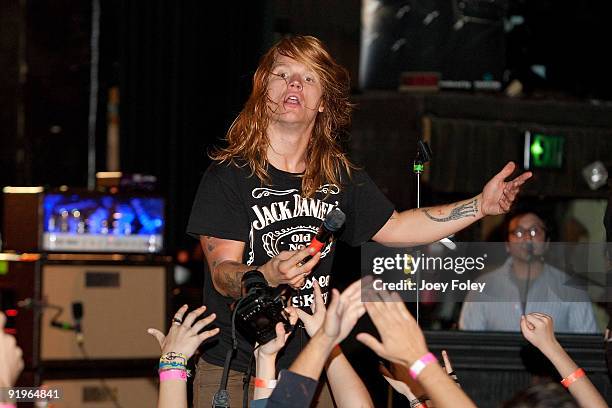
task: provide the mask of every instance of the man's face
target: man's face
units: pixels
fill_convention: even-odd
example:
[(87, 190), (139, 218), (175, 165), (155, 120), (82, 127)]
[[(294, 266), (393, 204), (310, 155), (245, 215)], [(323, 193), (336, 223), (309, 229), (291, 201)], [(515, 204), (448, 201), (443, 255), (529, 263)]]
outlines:
[(303, 124), (308, 125), (313, 123), (318, 113), (323, 112), (322, 96), (323, 92), (320, 79), (311, 68), (287, 56), (279, 55), (276, 59), (271, 72), (267, 91), (268, 97), (268, 106), (271, 113), (272, 120), (287, 123)]
[(525, 261), (529, 260), (533, 256), (539, 257), (544, 254), (547, 248), (547, 243), (546, 228), (544, 223), (539, 217), (532, 213), (527, 213), (514, 217), (509, 224), (509, 230), (507, 239), (508, 243), (507, 247), (511, 255), (515, 258)]

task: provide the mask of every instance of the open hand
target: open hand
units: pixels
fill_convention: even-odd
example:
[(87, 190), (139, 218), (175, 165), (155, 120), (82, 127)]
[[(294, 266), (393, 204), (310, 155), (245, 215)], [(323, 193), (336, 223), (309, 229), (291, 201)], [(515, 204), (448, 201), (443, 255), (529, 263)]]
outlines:
[(322, 325), (325, 319), (326, 311), (325, 303), (324, 303), (321, 291), (319, 286), (317, 280), (313, 280), (314, 301), (311, 305), (312, 315), (300, 309), (295, 309), (299, 318), (304, 323), (304, 327), (311, 338), (319, 329)]
[(332, 339), (336, 345), (346, 338), (353, 328), (360, 317), (364, 315), (366, 311), (364, 304), (361, 301), (361, 280), (354, 281), (341, 295), (336, 289), (332, 289), (332, 298), (325, 314), (325, 318), (323, 324), (319, 330), (323, 332), (327, 337)]
[(189, 358), (193, 355), (201, 343), (207, 339), (219, 333), (219, 328), (217, 328), (199, 333), (203, 328), (213, 322), (216, 317), (214, 313), (194, 323), (196, 319), (205, 312), (207, 306), (203, 306), (190, 312), (183, 321), (183, 317), (189, 306), (185, 305), (178, 310), (174, 316), (174, 320), (167, 335), (154, 328), (150, 328), (146, 331), (158, 340), (163, 354), (170, 352), (182, 353)]
[(525, 172), (510, 181), (504, 180), (512, 174), (516, 167), (515, 163), (509, 162), (500, 172), (487, 182), (482, 193), (482, 199), (481, 210), (483, 215), (496, 215), (508, 212), (516, 197), (519, 192), (522, 185), (532, 176), (532, 172)]
[(390, 293), (386, 291), (376, 291), (368, 296), (375, 301), (364, 303), (367, 311), (378, 331), (383, 342), (379, 341), (369, 333), (359, 333), (356, 339), (370, 348), (381, 357), (393, 362), (409, 367), (418, 359), (428, 353), (427, 345), (422, 331), (415, 320), (406, 307), (397, 293)]

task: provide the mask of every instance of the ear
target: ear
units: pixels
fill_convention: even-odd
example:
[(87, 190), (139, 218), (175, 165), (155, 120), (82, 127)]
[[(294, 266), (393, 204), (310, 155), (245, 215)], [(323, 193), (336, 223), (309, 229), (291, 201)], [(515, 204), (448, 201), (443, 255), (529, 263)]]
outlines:
[(324, 111), (324, 105), (322, 101), (321, 100), (321, 104), (320, 102), (318, 109), (318, 112), (321, 113)]

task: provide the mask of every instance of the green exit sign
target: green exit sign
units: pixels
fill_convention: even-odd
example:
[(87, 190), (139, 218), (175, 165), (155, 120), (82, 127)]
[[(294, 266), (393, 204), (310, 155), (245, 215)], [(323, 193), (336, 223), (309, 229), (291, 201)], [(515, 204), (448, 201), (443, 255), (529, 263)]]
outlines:
[(562, 167), (563, 161), (563, 155), (565, 140), (563, 136), (545, 134), (543, 133), (533, 133), (526, 130), (524, 137), (524, 165), (525, 169), (538, 168), (558, 169)]

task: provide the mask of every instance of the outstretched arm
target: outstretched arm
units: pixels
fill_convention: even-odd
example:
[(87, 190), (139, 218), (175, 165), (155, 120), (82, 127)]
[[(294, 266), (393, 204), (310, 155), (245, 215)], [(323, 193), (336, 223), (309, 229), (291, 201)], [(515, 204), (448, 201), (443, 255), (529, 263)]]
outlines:
[[(415, 320), (399, 297), (396, 293), (390, 294), (384, 291), (375, 291), (372, 295), (374, 301), (365, 304), (368, 313), (379, 332), (382, 342), (367, 333), (358, 334), (357, 339), (369, 347), (380, 356), (392, 362), (403, 366), (405, 370), (409, 370), (416, 361), (429, 354), (423, 333)], [(422, 386), (437, 408), (475, 408), (474, 402), (465, 394), (436, 362), (430, 362), (424, 366), (416, 379)]]
[(485, 185), (482, 193), (470, 199), (451, 204), (408, 210), (400, 213), (394, 212), (385, 225), (374, 235), (373, 240), (382, 243), (410, 243), (423, 244), (435, 241), (448, 236), (472, 224), (487, 215), (495, 215), (507, 212), (510, 208), (525, 181), (531, 177), (531, 172), (524, 173), (509, 182), (504, 180), (514, 172), (516, 165), (511, 161)]
[[(373, 407), (373, 403), (365, 385), (353, 368), (339, 346), (332, 350), (325, 367), (328, 379), (335, 402), (339, 408), (347, 407)], [(311, 315), (297, 308), (298, 315), (303, 322), (306, 330), (309, 336), (314, 336), (323, 323), (326, 312), (325, 306), (318, 283), (314, 280), (313, 285), (315, 301), (311, 306), (312, 314)], [(361, 285), (357, 282), (348, 287), (343, 296), (357, 299), (360, 293)]]
[(336, 289), (332, 289), (332, 299), (326, 312), (323, 324), (292, 364), (289, 371), (282, 371), (279, 381), (268, 401), (267, 407), (309, 407), (320, 375), (331, 352), (350, 332), (359, 318), (365, 313), (365, 309), (359, 300), (360, 294), (360, 281), (356, 281), (340, 295)]
[[(553, 321), (551, 317), (542, 313), (531, 313), (526, 316), (522, 316), (520, 324), (522, 333), (527, 340), (541, 351), (551, 362), (555, 367), (562, 378), (566, 378), (580, 369), (557, 341), (554, 334)], [(569, 391), (581, 407), (596, 408), (607, 408), (608, 406), (598, 391), (585, 374), (567, 386)]]
[[(274, 387), (273, 385), (264, 386), (264, 384), (258, 384), (259, 381), (267, 382), (276, 380), (276, 358), (279, 351), (284, 348), (287, 340), (291, 332), (285, 332), (284, 324), (280, 322), (275, 325), (276, 338), (263, 345), (257, 345), (254, 351), (256, 374), (256, 380), (254, 392), (254, 400), (265, 399), (269, 397)], [(289, 322), (293, 327), (298, 319), (297, 314), (293, 307), (289, 307), (285, 310), (289, 313)]]
[(196, 322), (197, 318), (204, 313), (207, 307), (203, 306), (191, 312), (182, 320), (187, 310), (187, 305), (183, 305), (175, 314), (173, 323), (167, 335), (156, 329), (151, 328), (146, 331), (156, 338), (160, 345), (163, 354), (160, 360), (160, 384), (158, 404), (158, 408), (187, 408), (186, 367), (187, 361), (202, 342), (218, 333), (219, 328), (199, 332), (216, 318), (215, 313)]

